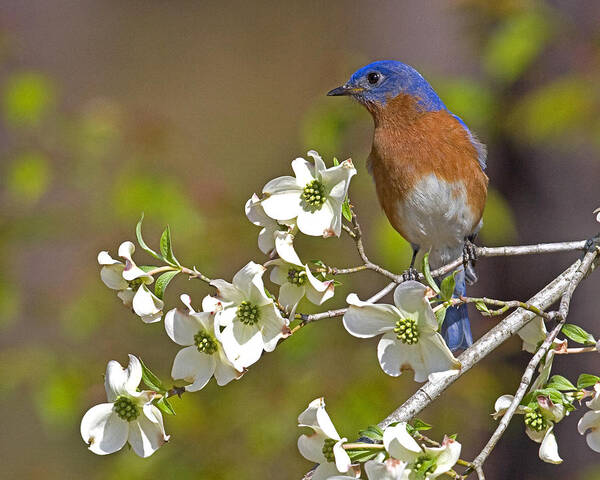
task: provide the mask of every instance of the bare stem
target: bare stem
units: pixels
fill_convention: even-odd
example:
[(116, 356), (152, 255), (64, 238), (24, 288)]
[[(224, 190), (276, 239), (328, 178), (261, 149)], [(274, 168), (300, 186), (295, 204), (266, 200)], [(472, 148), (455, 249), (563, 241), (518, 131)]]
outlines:
[(562, 350), (558, 350), (554, 353), (558, 355), (563, 354), (576, 354), (592, 352), (598, 352), (598, 350), (596, 346), (589, 346), (591, 347), (569, 348)]

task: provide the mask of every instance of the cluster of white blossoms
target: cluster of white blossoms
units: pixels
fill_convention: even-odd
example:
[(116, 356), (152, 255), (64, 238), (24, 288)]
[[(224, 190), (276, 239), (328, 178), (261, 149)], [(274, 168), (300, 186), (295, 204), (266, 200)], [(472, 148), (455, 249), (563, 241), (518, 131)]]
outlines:
[(348, 443), (347, 438), (341, 438), (326, 411), (323, 398), (318, 398), (311, 402), (306, 410), (299, 415), (298, 420), (299, 427), (310, 427), (314, 433), (301, 435), (298, 440), (298, 449), (305, 458), (318, 464), (312, 475), (312, 480), (339, 480), (361, 478), (361, 463), (352, 461), (350, 455), (354, 449), (359, 451), (372, 450), (374, 458), (364, 462), (364, 470), (369, 480), (425, 480), (434, 479), (451, 470), (460, 458), (461, 444), (452, 438), (446, 437), (439, 447), (421, 446), (409, 432), (409, 425), (404, 422), (388, 426), (383, 432), (381, 443)]
[[(339, 272), (316, 260), (312, 269), (297, 253), (293, 244), (298, 233), (326, 238), (340, 236), (344, 216), (359, 233), (348, 198), (349, 183), (356, 171), (350, 159), (328, 168), (315, 150), (307, 152), (312, 161), (297, 157), (291, 164), (294, 175), (275, 178), (264, 186), (261, 196), (253, 194), (244, 207), (247, 218), (259, 228), (258, 249), (267, 256), (262, 264), (250, 261), (229, 280), (207, 278), (195, 268), (184, 268), (173, 254), (168, 226), (161, 237), (159, 253), (147, 246), (141, 235), (141, 219), (135, 231), (140, 248), (165, 265), (139, 267), (133, 260), (135, 245), (128, 240), (118, 247), (118, 261), (105, 250), (98, 254), (101, 279), (145, 324), (162, 320), (168, 337), (181, 348), (175, 356), (171, 370), (171, 379), (185, 384), (168, 389), (137, 357), (130, 355), (127, 369), (115, 361), (109, 361), (104, 382), (108, 402), (94, 406), (83, 415), (80, 433), (92, 452), (103, 455), (119, 451), (128, 441), (137, 456), (148, 457), (168, 440), (161, 413), (174, 414), (168, 399), (172, 395), (202, 390), (213, 377), (220, 387), (240, 378), (266, 352), (272, 352), (280, 342), (306, 323), (306, 315), (295, 314), (303, 298), (318, 306), (335, 296), (335, 282), (326, 274)], [(435, 317), (449, 306), (454, 285), (439, 288), (429, 276), (429, 287), (416, 281), (404, 281), (395, 288), (392, 305), (361, 301), (355, 293), (349, 294), (342, 324), (350, 334), (361, 339), (381, 336), (376, 350), (383, 372), (394, 377), (412, 369), (415, 382), (437, 382), (460, 372), (461, 365), (448, 348), (439, 332), (442, 320)], [(421, 445), (415, 427), (405, 423), (392, 424), (383, 431), (375, 427), (374, 443), (350, 443), (339, 435), (331, 421), (322, 398), (312, 401), (298, 419), (300, 426), (312, 428), (313, 434), (300, 436), (297, 446), (304, 457), (319, 464), (312, 476), (313, 480), (344, 480), (365, 476), (370, 480), (430, 480), (450, 471), (458, 461), (462, 445), (448, 436), (439, 446)], [(535, 381), (516, 411), (524, 416), (525, 432), (540, 445), (539, 457), (546, 462), (561, 463), (553, 426), (574, 410), (573, 401), (593, 397), (586, 405), (591, 409), (579, 421), (578, 428), (592, 450), (600, 452), (600, 378), (586, 374), (576, 387), (561, 376), (549, 377), (555, 349), (566, 348), (566, 341), (556, 339)], [(170, 281), (180, 273), (201, 279), (215, 289), (201, 300), (201, 310), (194, 309), (189, 295), (180, 295), (184, 308), (165, 309), (163, 294)], [(537, 317), (518, 332), (523, 341), (523, 349), (534, 354), (548, 334), (543, 318)], [(579, 327), (569, 324), (571, 338), (588, 346), (596, 341)], [(505, 394), (496, 401), (494, 418), (504, 415), (514, 398)], [(270, 293), (263, 282), (266, 274), (277, 290), (276, 296)], [(351, 237), (357, 236), (346, 226)], [(594, 386), (593, 392), (584, 389)]]
[[(262, 227), (258, 237), (259, 249), (271, 258), (263, 265), (250, 262), (234, 275), (231, 283), (220, 278), (208, 281), (217, 291), (202, 300), (202, 311), (195, 311), (187, 294), (180, 297), (186, 309), (170, 309), (164, 317), (166, 334), (182, 348), (175, 357), (171, 371), (172, 380), (188, 382), (185, 386), (174, 389), (175, 393), (199, 391), (214, 377), (218, 385), (222, 386), (239, 377), (266, 352), (272, 352), (280, 340), (291, 334), (289, 324), (302, 297), (319, 306), (334, 295), (334, 280), (318, 279), (306, 263), (301, 261), (293, 246), (294, 237), (297, 232), (325, 237), (340, 236), (343, 204), (346, 200), (350, 179), (357, 173), (349, 159), (328, 169), (318, 153), (310, 151), (314, 164), (299, 157), (291, 163), (296, 177), (278, 177), (264, 186), (262, 199), (254, 194), (246, 204), (246, 215), (251, 222)], [(82, 436), (94, 453), (105, 454), (119, 450), (129, 440), (138, 456), (148, 456), (167, 440), (162, 423), (162, 415), (157, 406), (163, 408), (170, 393), (158, 385), (159, 391), (138, 389), (144, 367), (135, 356), (130, 356), (127, 378), (121, 383), (121, 366), (112, 360), (107, 369), (107, 393), (110, 402), (93, 408), (83, 417), (81, 428)], [(151, 250), (141, 238), (141, 220), (137, 234), (140, 245), (148, 254), (167, 263), (165, 267), (138, 267), (132, 258), (136, 248), (130, 240), (121, 244), (117, 252), (122, 261), (113, 259), (107, 251), (98, 254), (102, 281), (117, 294), (126, 305), (147, 324), (162, 320), (164, 305), (162, 294), (171, 278), (184, 270), (172, 253), (168, 228), (161, 239), (161, 254)], [(262, 275), (270, 268), (270, 280), (280, 287), (277, 301), (265, 288)], [(161, 440), (149, 430), (151, 424), (160, 426)], [(154, 292), (149, 289), (159, 274)]]

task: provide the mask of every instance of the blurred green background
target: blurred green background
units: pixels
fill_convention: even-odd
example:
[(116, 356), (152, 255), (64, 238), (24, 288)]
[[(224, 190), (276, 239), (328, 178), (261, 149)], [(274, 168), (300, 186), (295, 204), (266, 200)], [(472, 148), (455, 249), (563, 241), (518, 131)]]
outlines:
[[(256, 246), (257, 229), (244, 218), (243, 203), (272, 177), (289, 174), (291, 160), (314, 147), (327, 159), (352, 157), (360, 174), (352, 181), (351, 196), (366, 231), (368, 254), (392, 270), (403, 271), (409, 260), (407, 247), (382, 216), (365, 165), (373, 127), (368, 114), (352, 102), (323, 96), (362, 65), (377, 59), (398, 59), (417, 67), (431, 82), (448, 106), (463, 118), (489, 147), (490, 191), (480, 243), (491, 245), (584, 239), (595, 233), (592, 210), (600, 205), (600, 39), (598, 2), (557, 0), (322, 2), (213, 2), (7, 1), (0, 6), (0, 203), (0, 267), (0, 404), (3, 415), (0, 442), (0, 469), (2, 478), (90, 479), (195, 478), (217, 479), (298, 478), (311, 466), (296, 451), (296, 417), (312, 399), (324, 395), (337, 429), (351, 439), (359, 429), (383, 419), (418, 387), (409, 376), (389, 378), (378, 367), (374, 341), (360, 341), (347, 334), (337, 318), (306, 327), (252, 367), (241, 380), (219, 389), (215, 385), (173, 401), (178, 416), (165, 419), (172, 441), (146, 461), (125, 450), (104, 458), (88, 452), (79, 435), (80, 416), (91, 406), (105, 400), (101, 377), (110, 358), (126, 363), (128, 353), (135, 353), (165, 379), (178, 347), (167, 338), (162, 323), (144, 325), (100, 282), (96, 254), (134, 237), (134, 224), (144, 210), (146, 240), (156, 243), (163, 226), (170, 223), (177, 258), (215, 278), (228, 278), (250, 259), (264, 260)], [(492, 403), (500, 394), (514, 392), (528, 357), (514, 338), (458, 382), (420, 416), (435, 427), (432, 437), (458, 432), (465, 458), (473, 458), (492, 432)], [(575, 431), (581, 410), (557, 425), (559, 450), (566, 463), (560, 466), (543, 465), (517, 418), (486, 465), (489, 478), (541, 479), (553, 475), (576, 479), (600, 479), (599, 457)], [(527, 299), (575, 259), (574, 254), (547, 257), (484, 259), (478, 265), (480, 280), (472, 293), (507, 299)], [(357, 264), (353, 244), (346, 239), (302, 239), (298, 247), (303, 258), (320, 258), (339, 267)], [(599, 334), (593, 301), (598, 279), (584, 283), (574, 298), (571, 320)], [(327, 307), (341, 306), (347, 292), (356, 291), (364, 298), (385, 284), (385, 280), (366, 272), (344, 282)], [(197, 306), (210, 288), (178, 277), (166, 292), (167, 309), (177, 305), (179, 292), (189, 292)], [(600, 361), (589, 358), (559, 358), (554, 369), (573, 380), (582, 371), (599, 374)], [(476, 337), (495, 323), (471, 312)]]

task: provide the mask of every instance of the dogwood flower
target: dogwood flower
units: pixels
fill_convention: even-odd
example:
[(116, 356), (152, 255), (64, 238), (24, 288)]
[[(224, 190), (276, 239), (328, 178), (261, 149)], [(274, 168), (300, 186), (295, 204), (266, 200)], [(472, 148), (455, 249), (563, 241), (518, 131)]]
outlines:
[(409, 480), (409, 476), (411, 471), (408, 467), (408, 463), (402, 461), (391, 457), (386, 459), (381, 454), (378, 458), (367, 461), (364, 465), (364, 467), (368, 480)]
[[(523, 341), (522, 350), (534, 354), (546, 338), (548, 333), (544, 320), (541, 317), (537, 316), (516, 332)], [(553, 349), (560, 348), (567, 341), (555, 338), (553, 342)]]
[(591, 409), (578, 421), (578, 430), (580, 434), (584, 435), (588, 429), (590, 431), (586, 436), (586, 441), (589, 447), (594, 451), (600, 453), (600, 383), (596, 383), (594, 386), (594, 394), (592, 399), (585, 404)]
[(396, 478), (407, 478), (411, 480), (422, 479), (428, 480), (437, 478), (451, 469), (459, 459), (461, 450), (461, 444), (453, 439), (448, 437), (444, 438), (441, 447), (421, 447), (408, 432), (406, 423), (402, 422), (394, 426), (386, 428), (384, 432), (383, 441), (386, 450), (392, 458), (406, 463), (409, 469), (408, 476)]
[[(563, 462), (558, 453), (558, 445), (553, 431), (554, 425), (569, 413), (562, 404), (555, 404), (548, 397), (540, 395), (528, 405), (519, 405), (514, 413), (524, 415), (524, 421), (526, 428), (526, 434), (535, 442), (540, 443), (539, 458), (547, 463), (557, 464)], [(543, 362), (540, 366), (538, 375), (529, 388), (528, 393), (544, 388), (549, 379), (556, 350), (551, 348), (546, 355)], [(502, 395), (495, 403), (495, 411), (492, 415), (495, 420), (504, 415), (515, 397), (511, 395)], [(556, 340), (558, 349), (566, 347), (566, 341)]]
[(236, 369), (240, 370), (253, 364), (259, 359), (263, 351), (270, 352), (274, 350), (278, 341), (290, 334), (287, 319), (283, 318), (272, 300), (266, 293), (262, 278), (266, 267), (250, 262), (234, 275), (232, 284), (221, 279), (213, 280), (210, 284), (218, 289), (216, 297), (206, 296), (203, 302), (203, 312), (214, 312), (216, 316), (215, 320), (220, 326), (224, 327), (218, 339), (221, 343), (227, 356)]
[(101, 273), (101, 279), (110, 289), (117, 290), (117, 294), (126, 306), (131, 307), (136, 314), (146, 323), (151, 323), (161, 320), (164, 302), (155, 295), (146, 287), (155, 280), (136, 265), (132, 258), (136, 246), (131, 241), (126, 241), (119, 246), (118, 255), (125, 260), (125, 264), (112, 258), (107, 251), (101, 251), (98, 255), (98, 263), (102, 266)]
[[(335, 478), (358, 478), (361, 474), (353, 469), (350, 458), (342, 446), (348, 439), (340, 437), (325, 409), (325, 403), (323, 397), (311, 401), (307, 409), (300, 414), (298, 418), (299, 427), (310, 427), (315, 432), (309, 435), (303, 434), (298, 438), (298, 448), (303, 457), (311, 461), (319, 464), (312, 476), (312, 480), (323, 480)], [(350, 476), (339, 476), (340, 473), (345, 474), (350, 474)]]
[(455, 374), (460, 367), (460, 362), (454, 357), (441, 336), (437, 331), (438, 325), (435, 315), (425, 295), (426, 286), (416, 281), (407, 281), (399, 285), (394, 292), (394, 305), (376, 304), (360, 301), (356, 294), (351, 294), (347, 297), (348, 309), (343, 318), (343, 324), (350, 334), (359, 338), (368, 338), (383, 334), (378, 346), (378, 356), (381, 367), (388, 375), (398, 376), (405, 370), (410, 369), (414, 370), (414, 381), (423, 382), (428, 379), (435, 381), (441, 376)]
[(165, 433), (161, 411), (151, 403), (157, 394), (152, 391), (136, 391), (142, 377), (142, 368), (139, 360), (134, 355), (129, 355), (129, 364), (126, 370), (117, 361), (110, 361), (107, 366), (105, 378), (105, 388), (109, 402), (97, 405), (88, 410), (82, 419), (80, 429), (83, 440), (88, 444), (91, 451), (99, 455), (105, 455), (118, 451), (128, 442), (139, 457), (147, 457), (151, 455), (170, 438)]
[(181, 295), (181, 299), (189, 311), (183, 312), (175, 308), (165, 314), (165, 328), (168, 335), (174, 342), (185, 347), (179, 351), (174, 360), (171, 375), (174, 380), (182, 379), (191, 383), (184, 388), (191, 392), (200, 390), (205, 386), (213, 375), (219, 386), (223, 386), (232, 380), (240, 378), (243, 374), (242, 370), (237, 370), (228, 359), (219, 340), (220, 334), (219, 327), (215, 328), (215, 314), (210, 312), (195, 312), (190, 303), (189, 295)]
[[(548, 397), (542, 396), (538, 396), (536, 401), (527, 406), (519, 405), (514, 413), (524, 415), (524, 421), (526, 429), (526, 433), (531, 440), (541, 444), (538, 454), (540, 459), (547, 463), (559, 464), (563, 461), (559, 455), (557, 442), (553, 432), (554, 424), (559, 421), (568, 413), (562, 404), (554, 404)], [(502, 417), (508, 409), (514, 398), (512, 395), (502, 395), (495, 403), (495, 412), (492, 416), (496, 419)]]
[(279, 302), (284, 306), (290, 308), (293, 312), (301, 299), (305, 296), (314, 304), (320, 305), (334, 295), (334, 281), (319, 281), (312, 273), (307, 264), (303, 264), (294, 249), (293, 244), (293, 236), (284, 232), (280, 232), (275, 237), (276, 250), (280, 258), (268, 262), (265, 266), (272, 266), (270, 277), (271, 281), (281, 286), (279, 293)]
[(266, 215), (260, 199), (256, 194), (254, 194), (247, 202), (245, 206), (246, 217), (255, 225), (263, 227), (259, 233), (258, 238), (258, 243), (259, 249), (265, 254), (270, 256), (275, 248), (275, 234), (288, 231), (294, 228), (294, 221), (284, 221), (278, 222)]
[(267, 216), (278, 221), (285, 221), (296, 218), (298, 229), (307, 235), (328, 237), (333, 236), (339, 236), (341, 232), (341, 225), (342, 205), (347, 195), (350, 179), (357, 173), (350, 159), (328, 169), (319, 154), (313, 150), (307, 153), (314, 161), (314, 165), (303, 158), (297, 158), (291, 164), (296, 177), (282, 176), (268, 182), (263, 189), (264, 198), (261, 203)]

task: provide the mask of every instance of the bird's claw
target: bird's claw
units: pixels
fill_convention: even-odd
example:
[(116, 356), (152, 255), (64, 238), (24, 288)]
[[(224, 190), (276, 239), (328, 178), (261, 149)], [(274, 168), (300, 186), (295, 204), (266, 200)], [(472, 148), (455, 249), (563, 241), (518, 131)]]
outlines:
[(466, 268), (469, 263), (475, 266), (477, 258), (477, 253), (476, 246), (470, 239), (465, 239), (463, 250), (463, 263)]
[(401, 274), (404, 281), (417, 280), (418, 280), (419, 276), (419, 272), (414, 268), (411, 266)]
[(597, 248), (600, 248), (600, 233), (595, 236), (587, 240), (585, 245), (584, 248), (584, 254), (588, 253), (592, 251)]

